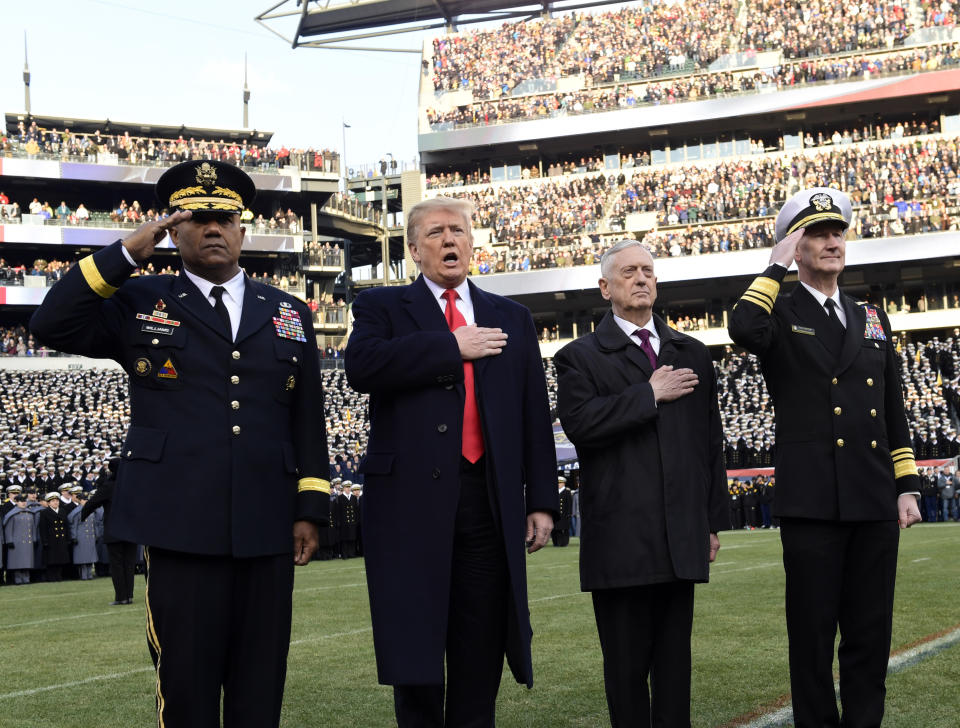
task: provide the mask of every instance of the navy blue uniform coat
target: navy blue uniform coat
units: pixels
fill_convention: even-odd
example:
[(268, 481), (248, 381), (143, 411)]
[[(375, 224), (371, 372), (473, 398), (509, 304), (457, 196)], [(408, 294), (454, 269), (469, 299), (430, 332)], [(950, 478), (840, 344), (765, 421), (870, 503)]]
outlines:
[[(370, 393), (370, 434), (367, 454), (360, 467), (365, 476), (362, 518), (364, 545), (379, 681), (387, 685), (443, 684), (454, 524), (459, 492), (459, 471), (464, 393), (462, 357), (442, 311), (421, 277), (409, 286), (372, 289), (359, 294), (353, 306), (354, 326), (346, 352), (346, 375), (353, 389)], [(477, 326), (502, 328), (510, 337), (501, 354), (474, 361), (488, 475), (492, 480), (496, 501), (494, 513), (502, 528), (513, 600), (506, 656), (517, 681), (532, 686), (531, 636), (526, 589), (524, 541), (527, 515), (534, 511), (558, 511), (556, 461), (544, 372), (532, 318), (526, 308), (502, 297), (486, 293), (469, 283)]]
[[(319, 358), (307, 305), (277, 289), (246, 279), (241, 321), (235, 343), (230, 341), (211, 304), (186, 276), (158, 275), (128, 279), (133, 270), (117, 242), (80, 262), (51, 289), (31, 320), (31, 330), (46, 345), (68, 352), (118, 361), (130, 376), (131, 424), (122, 450), (109, 527), (111, 538), (189, 553), (253, 557), (293, 552), (293, 520), (326, 522), (329, 503), (328, 464)], [(273, 321), (282, 303), (299, 313), (305, 332), (306, 343), (277, 336)], [(181, 323), (178, 327), (137, 319), (137, 313), (150, 315), (162, 298), (168, 319)]]
[(791, 293), (778, 295), (787, 268), (773, 264), (751, 284), (730, 315), (729, 331), (733, 341), (757, 356), (775, 411), (776, 439), (774, 512), (775, 516), (846, 521), (897, 520), (897, 496), (920, 488), (905, 412), (891, 329), (885, 312), (873, 306), (884, 332), (884, 339), (872, 338), (866, 327), (866, 308), (841, 292), (847, 323), (840, 358), (833, 357), (825, 341), (826, 317), (823, 308), (800, 283)]

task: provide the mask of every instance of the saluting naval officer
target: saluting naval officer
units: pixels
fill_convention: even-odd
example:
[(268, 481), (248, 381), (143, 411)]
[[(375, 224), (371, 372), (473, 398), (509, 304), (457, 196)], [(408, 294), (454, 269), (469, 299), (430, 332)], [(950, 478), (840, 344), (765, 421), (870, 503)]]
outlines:
[[(845, 235), (853, 214), (847, 194), (832, 188), (812, 188), (793, 195), (781, 209), (775, 227), (777, 240), (767, 270), (751, 284), (732, 312), (729, 329), (732, 340), (758, 356), (776, 416), (776, 483), (773, 512), (780, 522), (786, 585), (786, 609), (793, 708), (796, 728), (831, 726), (879, 726), (884, 712), (885, 678), (890, 645), (899, 530), (919, 521), (919, 479), (911, 445), (889, 322), (881, 307), (857, 302), (837, 287), (845, 262)], [(838, 650), (842, 724), (836, 704), (832, 672), (834, 642), (839, 625), (841, 639)], [(780, 295), (781, 284), (792, 262), (797, 262), (800, 283), (790, 293)]]
[[(127, 238), (84, 258), (53, 287), (30, 321), (34, 334), (47, 345), (64, 351), (118, 361), (129, 375), (131, 416), (113, 497), (110, 530), (114, 538), (145, 545), (147, 637), (157, 673), (156, 699), (159, 725), (174, 728), (219, 726), (222, 689), (224, 726), (275, 727), (279, 722), (290, 630), (294, 564), (307, 564), (317, 545), (317, 527), (327, 522), (329, 506), (328, 461), (318, 354), (308, 306), (282, 291), (250, 280), (238, 266), (245, 231), (238, 219), (255, 195), (254, 182), (238, 168), (214, 161), (191, 161), (168, 169), (157, 182), (157, 195), (172, 214), (162, 221), (145, 223)], [(182, 274), (129, 278), (168, 232), (183, 261)], [(184, 508), (182, 493), (210, 507)], [(272, 507), (262, 507), (265, 492)]]

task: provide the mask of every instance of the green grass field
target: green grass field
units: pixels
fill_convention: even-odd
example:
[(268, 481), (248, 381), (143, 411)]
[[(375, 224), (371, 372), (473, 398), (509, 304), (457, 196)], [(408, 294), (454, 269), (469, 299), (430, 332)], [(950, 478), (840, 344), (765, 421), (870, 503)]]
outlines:
[[(0, 725), (4, 728), (124, 728), (153, 725), (153, 678), (144, 635), (143, 580), (138, 577), (134, 607), (108, 607), (113, 594), (109, 579), (0, 588)], [(693, 726), (729, 726), (746, 715), (769, 711), (789, 690), (779, 537), (775, 531), (721, 533), (722, 548), (709, 585), (698, 586), (693, 639)], [(362, 559), (346, 562), (317, 562), (297, 571), (292, 641), (282, 723), (285, 728), (326, 727), (362, 728), (393, 725), (391, 689), (377, 685)], [(576, 539), (567, 549), (549, 547), (528, 559), (536, 686), (530, 692), (505, 676), (499, 698), (498, 725), (507, 728), (607, 726), (599, 649), (589, 596), (579, 592)], [(893, 638), (894, 653), (960, 626), (960, 525), (932, 523), (902, 533)], [(955, 643), (889, 675), (886, 726), (917, 728), (956, 728), (960, 723), (960, 644)]]

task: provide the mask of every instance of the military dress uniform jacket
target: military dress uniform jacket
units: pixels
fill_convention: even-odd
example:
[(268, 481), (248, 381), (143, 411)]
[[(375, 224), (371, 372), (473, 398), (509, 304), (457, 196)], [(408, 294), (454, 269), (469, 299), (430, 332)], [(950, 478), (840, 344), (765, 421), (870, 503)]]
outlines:
[(800, 284), (790, 294), (778, 295), (787, 269), (772, 264), (747, 290), (730, 315), (729, 331), (733, 341), (757, 356), (775, 410), (776, 474), (774, 509), (775, 516), (846, 521), (897, 520), (897, 495), (919, 491), (919, 479), (911, 445), (889, 321), (881, 308), (860, 304), (841, 292), (847, 325), (839, 357), (828, 346), (826, 313), (813, 296)]
[[(235, 342), (231, 341), (213, 307), (187, 276), (155, 275), (127, 280), (133, 271), (118, 242), (82, 260), (53, 287), (31, 320), (31, 330), (44, 344), (68, 352), (118, 361), (129, 375), (131, 425), (123, 445), (109, 527), (113, 538), (187, 553), (254, 557), (291, 552), (293, 520), (326, 523), (329, 507), (328, 458), (322, 404), (322, 382), (310, 312), (304, 303), (277, 289), (246, 279), (241, 319)], [(279, 319), (298, 313), (306, 342), (280, 335)], [(187, 507), (186, 502), (207, 504), (205, 508)]]
[(62, 511), (55, 511), (51, 508), (45, 508), (38, 513), (37, 526), (40, 540), (43, 550), (44, 566), (57, 566), (71, 563), (70, 527), (66, 517)]
[[(363, 538), (380, 683), (397, 685), (443, 684), (455, 518), (458, 505), (464, 396), (462, 357), (443, 313), (421, 276), (411, 286), (370, 289), (359, 294), (353, 306), (355, 324), (345, 354), (347, 380), (355, 390), (369, 393), (370, 434), (367, 453), (359, 468), (366, 478), (362, 503)], [(524, 306), (484, 291), (469, 283), (477, 326), (502, 328), (510, 338), (500, 354), (474, 361), (478, 408), (483, 429), (487, 478), (492, 484), (494, 517), (501, 527), (513, 596), (507, 648), (508, 661), (517, 681), (532, 685), (531, 632), (527, 599), (524, 544), (527, 515), (534, 511), (558, 512), (556, 460), (545, 377), (532, 317)], [(430, 498), (423, 497), (424, 486), (430, 484)]]
[(653, 316), (661, 344), (657, 366), (690, 367), (700, 378), (693, 392), (672, 402), (655, 403), (649, 379), (653, 371), (646, 354), (625, 335), (609, 311), (594, 331), (561, 348), (553, 359), (557, 369), (558, 409), (563, 430), (577, 449), (581, 479), (580, 576), (582, 590), (621, 588), (677, 581), (707, 582), (709, 577), (709, 533), (729, 529), (726, 476), (723, 464), (723, 436), (713, 363), (706, 347), (694, 338), (669, 328), (660, 317)]

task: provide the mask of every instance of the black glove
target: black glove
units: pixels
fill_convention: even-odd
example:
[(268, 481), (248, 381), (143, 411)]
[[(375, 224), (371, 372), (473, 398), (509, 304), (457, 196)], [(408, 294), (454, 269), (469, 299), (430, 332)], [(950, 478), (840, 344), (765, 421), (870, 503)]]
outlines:
[(13, 550), (15, 547), (16, 546), (12, 543), (8, 544), (6, 544), (6, 546), (9, 550)]

